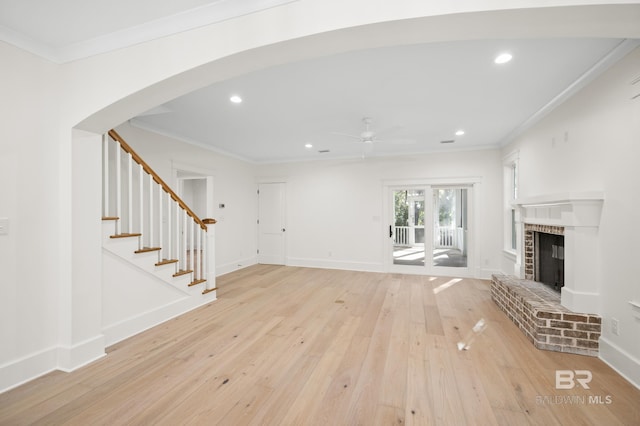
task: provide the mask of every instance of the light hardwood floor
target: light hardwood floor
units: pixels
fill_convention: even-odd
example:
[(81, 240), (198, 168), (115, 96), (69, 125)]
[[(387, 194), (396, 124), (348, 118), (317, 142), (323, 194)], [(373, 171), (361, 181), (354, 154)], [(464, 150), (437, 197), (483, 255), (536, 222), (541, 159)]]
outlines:
[[(510, 425), (640, 425), (640, 392), (596, 358), (537, 350), (491, 301), (488, 281), (439, 277), (371, 273), (259, 265), (220, 277), (217, 301), (110, 347), (106, 357), (73, 373), (55, 372), (0, 395), (0, 425), (40, 424), (111, 425), (129, 424), (140, 425), (216, 424), (229, 425), (389, 425), (393, 424)], [(591, 389), (555, 390), (555, 371), (561, 369), (592, 371)], [(457, 344), (482, 317), (488, 325), (466, 351), (458, 351)]]

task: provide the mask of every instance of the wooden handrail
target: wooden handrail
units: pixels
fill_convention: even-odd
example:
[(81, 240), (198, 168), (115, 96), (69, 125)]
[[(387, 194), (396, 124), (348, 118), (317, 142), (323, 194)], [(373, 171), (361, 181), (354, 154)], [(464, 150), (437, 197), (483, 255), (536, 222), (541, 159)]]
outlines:
[(203, 230), (207, 231), (207, 226), (186, 204), (158, 175), (124, 140), (113, 128), (108, 133), (111, 138), (118, 142), (124, 151), (130, 154), (135, 162), (142, 166), (147, 173), (152, 176), (153, 180), (161, 186), (165, 192), (169, 194), (173, 200), (177, 202), (180, 207), (188, 213), (193, 219)]

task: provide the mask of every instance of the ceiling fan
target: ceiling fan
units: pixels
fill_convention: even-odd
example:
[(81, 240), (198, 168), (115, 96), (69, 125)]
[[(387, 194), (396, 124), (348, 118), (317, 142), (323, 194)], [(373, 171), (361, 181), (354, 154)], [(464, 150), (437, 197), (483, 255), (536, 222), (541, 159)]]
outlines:
[[(387, 134), (395, 130), (399, 129), (399, 126), (384, 130), (380, 132), (376, 132), (371, 129), (373, 120), (369, 117), (365, 117), (361, 120), (364, 124), (364, 130), (358, 135), (356, 135), (338, 132), (333, 132), (334, 134), (339, 135), (346, 136), (357, 140), (357, 143), (360, 143), (370, 145), (374, 143), (381, 142), (386, 142), (388, 141), (379, 138), (379, 135), (383, 133)], [(405, 140), (400, 140), (396, 141), (391, 142), (393, 143), (412, 143), (415, 141)]]
[(359, 143), (371, 144), (375, 141), (377, 142), (378, 140), (375, 132), (371, 130), (372, 119), (368, 117), (364, 117), (362, 120), (365, 127), (364, 131), (357, 135), (350, 134), (338, 132), (332, 132), (335, 134), (345, 136), (352, 138), (357, 139)]

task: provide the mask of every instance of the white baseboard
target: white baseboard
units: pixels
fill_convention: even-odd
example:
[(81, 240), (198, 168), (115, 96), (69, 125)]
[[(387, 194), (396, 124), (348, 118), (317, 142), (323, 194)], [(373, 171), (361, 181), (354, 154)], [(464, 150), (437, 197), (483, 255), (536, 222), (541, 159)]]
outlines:
[(55, 370), (57, 361), (57, 348), (53, 347), (25, 356), (0, 366), (0, 393), (16, 387), (43, 375)]
[(600, 307), (600, 303), (601, 297), (599, 293), (577, 291), (572, 289), (565, 285), (561, 291), (561, 304), (567, 308), (575, 312), (587, 312), (602, 315)]
[(348, 270), (368, 272), (384, 272), (384, 265), (378, 263), (362, 262), (355, 262), (341, 261), (322, 259), (296, 258), (289, 257), (287, 260), (287, 266), (307, 267), (316, 268), (331, 269)]
[(61, 346), (57, 347), (57, 365), (59, 370), (67, 372), (70, 372), (94, 361), (106, 355), (105, 350), (105, 338), (102, 334), (69, 347)]
[(490, 280), (492, 275), (495, 274), (502, 274), (504, 273), (500, 270), (496, 269), (490, 269), (478, 268), (476, 275), (476, 278)]
[(188, 296), (151, 310), (107, 326), (103, 328), (105, 347), (109, 346), (153, 327), (178, 316), (211, 302), (216, 300), (216, 291), (200, 296)]
[(59, 346), (46, 349), (23, 357), (0, 366), (0, 393), (14, 388), (55, 370), (70, 372), (105, 356), (105, 347), (125, 339), (189, 311), (216, 300), (216, 292), (211, 292), (206, 295), (186, 297), (177, 301), (107, 327), (103, 330), (103, 334), (69, 347)]
[[(322, 259), (300, 258), (290, 258), (287, 259), (287, 265), (290, 266), (317, 268), (361, 271), (366, 272), (385, 272), (385, 265), (380, 263), (368, 262), (359, 262), (341, 261)], [(494, 269), (486, 269), (479, 268), (467, 271), (466, 276), (482, 279), (490, 279), (492, 274), (501, 273), (501, 271)], [(447, 268), (439, 269), (437, 275), (449, 276), (461, 273), (454, 268), (451, 268), (451, 271), (445, 271)], [(425, 272), (419, 272), (409, 270), (405, 273), (414, 274), (428, 274)]]
[(617, 346), (605, 338), (601, 337), (599, 340), (599, 358), (637, 388), (640, 389), (640, 361)]
[(257, 264), (257, 256), (253, 256), (248, 258), (242, 259), (225, 264), (221, 265), (216, 265), (216, 276), (220, 276)]

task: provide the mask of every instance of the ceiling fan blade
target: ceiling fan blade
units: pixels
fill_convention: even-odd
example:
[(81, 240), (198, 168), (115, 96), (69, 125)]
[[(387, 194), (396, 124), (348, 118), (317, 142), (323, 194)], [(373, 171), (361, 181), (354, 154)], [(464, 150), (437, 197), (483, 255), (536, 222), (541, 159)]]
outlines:
[(395, 125), (395, 126), (388, 127), (379, 131), (376, 131), (376, 135), (387, 135), (391, 134), (396, 133), (402, 129), (403, 127), (399, 125)]
[(358, 135), (354, 135), (340, 132), (331, 132), (331, 134), (348, 137), (356, 139), (360, 141), (361, 139), (362, 138)]
[(374, 137), (374, 142), (385, 143), (383, 144), (402, 145), (411, 145), (416, 143), (416, 141), (412, 139), (380, 139), (376, 137), (375, 139)]

